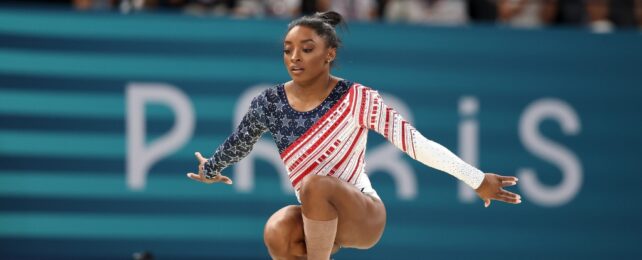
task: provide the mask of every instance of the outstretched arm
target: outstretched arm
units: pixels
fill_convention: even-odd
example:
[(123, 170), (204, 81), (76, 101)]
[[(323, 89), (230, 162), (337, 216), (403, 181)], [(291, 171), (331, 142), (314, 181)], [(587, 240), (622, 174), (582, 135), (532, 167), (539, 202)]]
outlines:
[(521, 202), (520, 196), (501, 188), (517, 184), (517, 178), (513, 177), (501, 176), (494, 174), (486, 174), (465, 162), (442, 145), (426, 138), (392, 108), (386, 105), (377, 91), (367, 89), (363, 105), (364, 112), (359, 120), (362, 125), (380, 134), (390, 142), (416, 160), (428, 166), (450, 174), (462, 181), (475, 190), (488, 207), (492, 199), (516, 204)]
[(197, 151), (196, 156), (199, 162), (199, 174), (197, 175), (192, 173), (187, 175), (192, 179), (203, 182), (208, 183), (223, 181), (231, 185), (231, 179), (220, 174), (223, 169), (239, 161), (247, 156), (250, 152), (255, 144), (263, 133), (268, 130), (265, 117), (261, 103), (261, 95), (253, 100), (249, 109), (236, 129), (216, 150), (211, 158), (205, 160)]
[(461, 180), (476, 191), (478, 195), (485, 203), (486, 207), (490, 206), (490, 200), (497, 200), (509, 203), (516, 204), (521, 203), (521, 196), (503, 189), (503, 187), (512, 186), (517, 184), (517, 178), (510, 176), (502, 176), (490, 173), (485, 174), (481, 171), (465, 162), (446, 148), (439, 144), (426, 138), (413, 128), (413, 132), (415, 152), (415, 159), (426, 165), (448, 173), (456, 177)]

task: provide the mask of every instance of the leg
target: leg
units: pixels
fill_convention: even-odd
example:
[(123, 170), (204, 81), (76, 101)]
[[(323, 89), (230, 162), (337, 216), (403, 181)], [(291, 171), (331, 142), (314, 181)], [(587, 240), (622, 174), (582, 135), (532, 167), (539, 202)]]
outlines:
[[(304, 238), (302, 214), (300, 206), (289, 205), (279, 210), (270, 217), (265, 226), (264, 233), (264, 241), (270, 255), (274, 259), (305, 259), (306, 251), (306, 247)], [(339, 250), (339, 246), (334, 244), (333, 253)]]
[(362, 249), (369, 248), (375, 245), (382, 236), (386, 220), (386, 214), (384, 205), (381, 201), (364, 194), (352, 185), (346, 182), (330, 176), (309, 175), (304, 178), (299, 195), (302, 203), (302, 211), (303, 215), (310, 219), (319, 220), (330, 220), (338, 218), (338, 222), (336, 232), (335, 243), (345, 247), (362, 248)]
[(304, 238), (300, 206), (289, 205), (277, 211), (270, 217), (265, 226), (264, 233), (264, 241), (270, 255), (274, 259), (296, 259), (305, 255), (305, 249)]

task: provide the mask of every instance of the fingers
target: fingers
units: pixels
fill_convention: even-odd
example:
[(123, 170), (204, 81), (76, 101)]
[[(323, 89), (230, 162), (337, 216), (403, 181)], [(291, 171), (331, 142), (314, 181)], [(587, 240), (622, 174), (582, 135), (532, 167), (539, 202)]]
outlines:
[(209, 184), (214, 183), (215, 181), (208, 179), (206, 179), (202, 172), (198, 174), (190, 173), (188, 173), (187, 176), (188, 177), (193, 180)]
[(201, 181), (202, 182), (201, 176), (193, 173), (187, 173), (187, 177), (189, 177), (189, 178), (197, 181)]
[(484, 205), (487, 209), (490, 205), (492, 200), (496, 200), (501, 201), (506, 203), (515, 204), (519, 204), (521, 203), (521, 199), (516, 198), (512, 197), (500, 196), (498, 196), (492, 199), (484, 199)]
[(203, 176), (202, 172), (201, 174), (187, 173), (187, 177), (188, 177), (193, 180), (209, 184), (213, 183), (222, 182), (229, 185), (233, 184), (233, 182), (229, 177), (221, 175), (219, 175), (211, 179), (207, 179)]
[(513, 181), (502, 181), (502, 182), (501, 186), (504, 187), (513, 186), (517, 184), (517, 182)]
[(515, 182), (515, 184), (518, 180), (518, 178), (513, 176), (502, 176), (498, 175), (500, 180), (503, 182)]
[(501, 190), (497, 195), (496, 200), (499, 200), (504, 202), (513, 204), (517, 204), (521, 203), (521, 196), (517, 194), (505, 190)]
[(220, 181), (226, 184), (231, 185), (233, 183), (231, 179), (225, 176), (221, 175), (218, 177), (220, 177)]
[(195, 156), (199, 162), (199, 164), (205, 163), (207, 160), (202, 156), (200, 152), (195, 152)]
[(501, 188), (498, 192), (493, 195), (489, 197), (482, 198), (484, 202), (484, 207), (489, 207), (491, 203), (492, 200), (496, 200), (512, 204), (519, 204), (523, 201), (521, 201), (521, 196), (518, 194), (502, 189)]
[[(496, 200), (499, 200), (504, 202), (513, 204), (517, 204), (521, 203), (521, 196), (515, 193), (500, 188), (500, 191), (498, 192)], [(517, 178), (513, 176), (500, 176), (500, 179), (502, 183), (501, 186), (504, 187), (513, 186), (517, 184), (518, 178)]]
[(497, 195), (500, 197), (504, 197), (514, 199), (521, 199), (521, 196), (515, 193), (507, 191), (502, 189)]
[(512, 204), (519, 204), (521, 203), (521, 199), (511, 198), (502, 196), (495, 199), (497, 200)]
[(231, 179), (229, 177), (222, 175), (218, 175), (211, 179), (211, 181), (212, 183), (217, 182), (222, 182), (229, 185), (233, 183)]

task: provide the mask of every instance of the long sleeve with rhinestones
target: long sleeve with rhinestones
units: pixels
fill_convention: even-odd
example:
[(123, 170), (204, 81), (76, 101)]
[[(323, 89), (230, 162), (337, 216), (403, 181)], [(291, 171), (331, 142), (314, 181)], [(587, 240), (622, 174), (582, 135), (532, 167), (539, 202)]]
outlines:
[(390, 142), (416, 160), (428, 166), (450, 174), (462, 181), (474, 189), (479, 187), (484, 177), (483, 172), (465, 162), (446, 148), (439, 144), (426, 138), (392, 108), (386, 105), (377, 91), (369, 90), (363, 103), (364, 112), (360, 120), (361, 125), (375, 131), (383, 136)]
[(239, 161), (248, 155), (262, 134), (268, 130), (263, 106), (261, 101), (263, 96), (258, 96), (252, 100), (249, 110), (244, 116), (242, 120), (233, 133), (217, 148), (212, 157), (208, 159), (204, 166), (205, 170), (205, 174), (207, 178), (211, 178), (222, 171), (225, 168)]

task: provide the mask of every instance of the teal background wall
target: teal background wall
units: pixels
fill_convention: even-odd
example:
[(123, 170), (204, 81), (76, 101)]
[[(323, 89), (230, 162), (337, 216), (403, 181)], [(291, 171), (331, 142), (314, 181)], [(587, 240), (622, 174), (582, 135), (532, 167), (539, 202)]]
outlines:
[[(121, 15), (38, 10), (0, 9), (0, 256), (7, 259), (53, 258), (70, 259), (128, 259), (135, 251), (150, 250), (160, 259), (191, 258), (240, 259), (267, 259), (262, 240), (262, 226), (274, 211), (297, 200), (281, 190), (276, 168), (264, 160), (255, 160), (255, 186), (245, 193), (232, 186), (198, 184), (187, 179), (184, 173), (195, 170), (194, 150), (209, 155), (233, 129), (235, 107), (242, 93), (259, 84), (271, 85), (290, 80), (282, 64), (281, 41), (288, 21), (203, 18), (156, 14)], [(416, 196), (401, 198), (393, 176), (384, 170), (371, 172), (371, 180), (387, 205), (388, 223), (381, 243), (368, 251), (342, 249), (335, 259), (572, 258), (634, 258), (642, 252), (640, 187), (642, 180), (639, 162), (642, 155), (641, 116), (642, 34), (633, 31), (598, 36), (579, 29), (556, 29), (519, 31), (495, 27), (440, 28), (421, 26), (352, 23), (343, 37), (344, 42), (334, 74), (367, 85), (397, 98), (407, 106), (414, 125), (426, 136), (458, 153), (462, 150), (461, 125), (468, 121), (478, 123), (478, 163), (483, 171), (515, 176), (523, 168), (533, 168), (540, 183), (552, 189), (562, 184), (565, 170), (559, 163), (528, 148), (518, 129), (529, 108), (538, 101), (555, 100), (567, 105), (576, 116), (580, 128), (572, 135), (561, 130), (560, 119), (546, 118), (537, 124), (537, 131), (547, 140), (575, 157), (580, 168), (579, 189), (565, 202), (546, 206), (523, 189), (524, 177), (518, 186), (509, 189), (523, 195), (523, 203), (516, 206), (495, 202), (487, 209), (480, 200), (469, 204), (460, 198), (456, 179), (404, 157), (396, 163), (408, 165), (415, 178)], [(182, 147), (150, 167), (144, 189), (136, 191), (127, 187), (126, 87), (133, 82), (166, 83), (187, 94), (196, 118), (195, 131)], [(146, 120), (148, 140), (162, 137), (176, 121), (174, 111), (161, 104), (149, 104)], [(458, 106), (467, 96), (478, 102), (475, 115), (463, 115)], [(371, 132), (368, 151), (386, 145), (383, 138)], [(233, 168), (225, 172), (234, 179)]]

